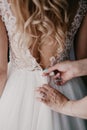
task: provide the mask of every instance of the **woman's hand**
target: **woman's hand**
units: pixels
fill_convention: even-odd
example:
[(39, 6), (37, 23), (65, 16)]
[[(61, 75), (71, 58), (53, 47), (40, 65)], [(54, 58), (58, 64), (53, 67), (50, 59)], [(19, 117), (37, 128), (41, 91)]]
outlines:
[(68, 102), (68, 98), (66, 97), (61, 93), (55, 89), (50, 86), (46, 84), (36, 90), (38, 94), (38, 95), (37, 99), (41, 102), (42, 102), (48, 106), (53, 110), (57, 112), (61, 112), (61, 111), (66, 103)]
[(59, 79), (59, 82), (57, 84), (61, 85), (65, 83), (69, 80), (73, 78), (81, 75), (82, 73), (83, 68), (84, 70), (83, 65), (84, 62), (83, 61), (66, 61), (59, 63), (55, 65), (54, 66), (47, 69), (46, 68), (46, 72), (45, 70), (43, 74), (45, 76), (46, 75), (50, 75), (51, 72), (56, 72), (56, 74), (52, 77), (55, 79)]
[(38, 94), (38, 95), (37, 99), (41, 102), (48, 106), (51, 109), (62, 114), (71, 116), (75, 117), (79, 117), (82, 118), (87, 119), (87, 96), (79, 100), (70, 100), (57, 90), (46, 84), (36, 90)]

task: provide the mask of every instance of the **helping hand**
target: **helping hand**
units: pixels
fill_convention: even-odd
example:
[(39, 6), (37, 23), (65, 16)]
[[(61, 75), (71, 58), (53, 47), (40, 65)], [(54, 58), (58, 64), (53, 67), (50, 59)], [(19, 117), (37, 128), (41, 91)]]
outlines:
[(38, 94), (38, 95), (37, 99), (41, 102), (42, 102), (48, 106), (53, 110), (57, 112), (60, 112), (61, 114), (62, 109), (67, 102), (69, 101), (67, 97), (66, 97), (61, 93), (57, 90), (46, 84), (42, 85), (44, 86), (38, 88), (36, 91)]
[(75, 68), (75, 66), (76, 62), (74, 61), (66, 61), (59, 63), (45, 70), (43, 74), (45, 76), (49, 75), (54, 72), (54, 74), (53, 78), (59, 81), (56, 83), (59, 85), (63, 85), (65, 83), (69, 80), (75, 77), (76, 71), (77, 73), (77, 68)]

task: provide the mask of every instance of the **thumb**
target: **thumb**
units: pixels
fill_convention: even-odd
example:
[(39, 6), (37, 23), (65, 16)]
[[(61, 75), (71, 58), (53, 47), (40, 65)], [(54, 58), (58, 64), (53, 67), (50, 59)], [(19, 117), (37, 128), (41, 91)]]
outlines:
[(55, 65), (44, 70), (43, 75), (48, 75), (52, 72), (54, 71), (55, 73), (55, 70), (58, 70), (58, 65), (59, 64)]
[(65, 72), (65, 73), (62, 74), (61, 77), (62, 78), (64, 82), (66, 82), (72, 79), (71, 75), (70, 74)]

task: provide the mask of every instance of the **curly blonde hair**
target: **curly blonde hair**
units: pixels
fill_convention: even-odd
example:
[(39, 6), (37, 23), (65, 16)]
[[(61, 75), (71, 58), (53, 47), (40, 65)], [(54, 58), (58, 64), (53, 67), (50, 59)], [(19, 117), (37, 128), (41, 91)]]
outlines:
[[(63, 51), (65, 42), (67, 28), (68, 18), (67, 11), (68, 13), (68, 5), (67, 0), (11, 0), (12, 4), (13, 3), (15, 11), (17, 18), (17, 23), (19, 28), (22, 29), (23, 32), (27, 32), (25, 33), (28, 34), (26, 40), (27, 38), (27, 43), (29, 48), (34, 47), (37, 43), (38, 47), (38, 50), (40, 50), (40, 48), (45, 42), (46, 44), (47, 39), (50, 37), (57, 41), (59, 50), (59, 54), (60, 53)], [(49, 44), (48, 42), (47, 44)]]

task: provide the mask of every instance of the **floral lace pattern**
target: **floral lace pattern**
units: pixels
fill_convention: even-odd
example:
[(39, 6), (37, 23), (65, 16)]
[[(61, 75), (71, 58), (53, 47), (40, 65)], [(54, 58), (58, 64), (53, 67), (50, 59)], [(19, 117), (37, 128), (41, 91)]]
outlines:
[(11, 8), (10, 5), (11, 7), (11, 3), (8, 3), (7, 0), (0, 0), (0, 13), (2, 17), (2, 21), (4, 22), (8, 33), (10, 45), (10, 62), (11, 62), (13, 67), (16, 68), (20, 69), (27, 68), (29, 70), (42, 69), (38, 63), (37, 63), (35, 58), (30, 54), (29, 49), (23, 46), (19, 46), (18, 42), (20, 41), (21, 36), (21, 32), (17, 32), (16, 29), (16, 19), (14, 15), (13, 17), (13, 15), (10, 8)]
[(61, 58), (57, 60), (58, 63), (58, 60), (61, 61), (68, 59), (69, 59), (70, 54), (70, 50), (72, 46), (74, 39), (75, 36), (77, 31), (78, 31), (79, 28), (82, 22), (83, 18), (85, 15), (87, 11), (87, 1), (85, 0), (80, 0), (79, 3), (79, 7), (76, 14), (74, 18), (74, 20), (71, 25), (71, 28), (67, 34), (66, 43), (65, 49), (63, 53), (60, 57)]
[[(18, 43), (20, 40), (21, 36), (21, 32), (17, 32), (16, 29), (16, 20), (15, 16), (13, 16), (11, 9), (11, 3), (8, 3), (7, 0), (0, 0), (0, 14), (2, 17), (3, 22), (4, 22), (8, 33), (10, 45), (10, 62), (11, 62), (13, 67), (20, 69), (21, 67), (21, 69), (26, 68), (30, 70), (35, 70), (37, 69), (42, 70), (41, 66), (37, 63), (36, 59), (32, 56), (28, 48), (27, 48), (23, 46), (20, 47)], [(79, 8), (73, 22), (70, 30), (67, 35), (66, 44), (66, 45), (65, 49), (63, 53), (60, 57), (61, 58), (57, 58), (51, 62), (55, 62), (50, 64), (53, 64), (55, 64), (53, 63), (58, 62), (66, 59), (69, 58), (70, 49), (72, 45), (74, 37), (78, 29), (79, 28), (83, 18), (87, 10), (87, 2), (84, 0), (80, 0), (79, 4)], [(23, 40), (22, 42), (24, 42)]]

